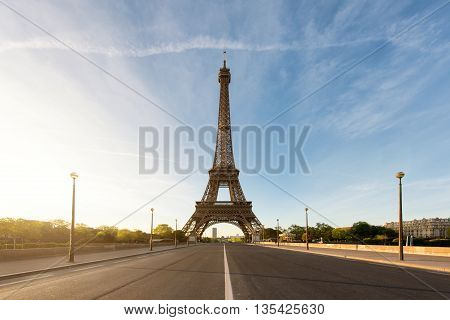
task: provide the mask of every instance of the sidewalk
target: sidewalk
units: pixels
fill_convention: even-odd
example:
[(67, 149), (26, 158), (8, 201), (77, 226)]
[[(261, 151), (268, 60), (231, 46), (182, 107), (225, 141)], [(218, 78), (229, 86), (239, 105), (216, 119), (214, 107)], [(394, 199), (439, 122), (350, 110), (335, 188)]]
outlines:
[[(51, 268), (68, 266), (96, 261), (130, 256), (142, 254), (150, 253), (149, 248), (140, 248), (136, 249), (127, 249), (114, 251), (79, 254), (75, 254), (75, 263), (69, 263), (67, 255), (65, 256), (57, 256), (42, 258), (31, 259), (11, 261), (0, 262), (0, 277), (6, 275), (45, 269)], [(165, 251), (175, 248), (171, 245), (169, 246), (158, 246), (154, 247), (152, 252)], [(184, 246), (177, 246), (180, 248)]]
[(279, 248), (275, 245), (259, 244), (258, 245), (266, 247), (302, 252), (306, 253), (333, 256), (341, 258), (365, 261), (369, 262), (386, 264), (393, 266), (398, 266), (416, 268), (450, 273), (450, 257), (434, 256), (427, 255), (409, 254), (404, 254), (404, 261), (399, 261), (398, 254), (372, 251), (361, 251), (340, 249), (318, 248), (312, 248), (308, 251), (303, 247), (284, 246), (281, 243)]

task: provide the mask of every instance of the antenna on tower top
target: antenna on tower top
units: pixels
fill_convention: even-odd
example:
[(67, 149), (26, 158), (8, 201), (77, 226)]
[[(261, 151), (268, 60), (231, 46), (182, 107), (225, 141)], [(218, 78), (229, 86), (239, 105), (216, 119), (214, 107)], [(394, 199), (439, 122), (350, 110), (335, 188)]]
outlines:
[(226, 67), (226, 50), (225, 48), (223, 52), (224, 62), (224, 67)]

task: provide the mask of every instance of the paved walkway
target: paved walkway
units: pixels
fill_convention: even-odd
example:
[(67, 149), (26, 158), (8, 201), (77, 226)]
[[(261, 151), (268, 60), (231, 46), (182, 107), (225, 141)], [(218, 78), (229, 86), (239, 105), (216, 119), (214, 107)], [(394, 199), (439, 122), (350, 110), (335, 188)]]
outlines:
[(265, 245), (257, 244), (259, 245), (269, 247), (315, 254), (319, 254), (333, 256), (348, 259), (361, 260), (370, 262), (386, 264), (396, 266), (400, 266), (417, 268), (450, 273), (450, 257), (436, 256), (427, 255), (407, 254), (404, 255), (404, 261), (399, 261), (398, 254), (392, 253), (370, 251), (363, 251), (339, 249), (319, 248), (312, 248), (311, 246), (308, 252), (305, 247), (289, 246), (283, 246), (281, 243), (279, 248), (275, 245)]
[[(0, 262), (0, 276), (36, 270), (58, 267), (62, 266), (73, 265), (67, 261), (67, 256), (55, 256), (51, 257), (39, 258), (31, 259)], [(75, 264), (107, 259), (131, 256), (150, 252), (148, 248), (138, 248), (136, 249), (126, 249), (114, 251), (101, 252), (93, 253), (75, 254)], [(154, 252), (162, 251), (174, 248), (171, 244), (170, 246), (155, 246), (153, 249)], [(184, 246), (182, 245), (178, 247)]]

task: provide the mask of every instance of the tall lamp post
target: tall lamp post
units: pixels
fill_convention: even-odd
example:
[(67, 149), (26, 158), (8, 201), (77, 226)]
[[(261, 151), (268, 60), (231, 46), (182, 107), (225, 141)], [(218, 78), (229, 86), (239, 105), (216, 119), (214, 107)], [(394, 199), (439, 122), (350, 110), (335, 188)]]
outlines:
[(309, 250), (309, 245), (308, 230), (308, 210), (310, 209), (306, 208), (305, 208), (306, 224), (306, 249)]
[(153, 218), (154, 208), (149, 209), (151, 210), (151, 226), (150, 241), (149, 239), (150, 245), (150, 251), (154, 250), (153, 249)]
[(265, 228), (263, 224), (262, 228), (263, 226), (262, 231), (262, 242), (266, 241), (265, 240), (265, 232), (264, 228)]
[(177, 219), (175, 219), (175, 230), (174, 234), (175, 234), (174, 238), (175, 248), (177, 247)]
[(280, 244), (279, 231), (279, 219), (277, 219), (277, 244), (278, 248)]
[(71, 227), (70, 232), (69, 253), (69, 262), (74, 262), (74, 239), (75, 219), (75, 181), (78, 177), (78, 175), (76, 172), (72, 172), (70, 175), (73, 181), (72, 204), (72, 212)]
[(400, 260), (404, 260), (403, 249), (403, 228), (402, 207), (402, 179), (405, 175), (405, 173), (403, 172), (398, 172), (395, 177), (399, 179), (399, 231), (398, 229), (399, 237), (399, 258)]

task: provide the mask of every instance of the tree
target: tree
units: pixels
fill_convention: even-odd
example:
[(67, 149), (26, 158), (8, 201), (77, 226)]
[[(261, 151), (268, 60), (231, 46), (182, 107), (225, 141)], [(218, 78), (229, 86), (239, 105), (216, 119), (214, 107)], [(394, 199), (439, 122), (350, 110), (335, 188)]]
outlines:
[(102, 242), (105, 242), (110, 243), (115, 241), (117, 236), (118, 230), (119, 229), (115, 227), (105, 226), (101, 226), (98, 228), (99, 230), (96, 235), (97, 239)]
[[(318, 239), (318, 233), (316, 228), (314, 227), (308, 227), (308, 240)], [(302, 235), (302, 240), (305, 241), (306, 241), (306, 229), (305, 227), (305, 231)]]
[(162, 238), (171, 238), (173, 233), (173, 229), (167, 224), (161, 224), (155, 227), (153, 231), (154, 234), (157, 235)]
[(49, 236), (51, 237), (45, 241), (60, 242), (68, 242), (70, 234), (69, 223), (63, 220), (58, 219), (60, 220), (56, 220), (50, 221), (50, 232)]
[(352, 228), (336, 228), (332, 230), (332, 238), (336, 240), (350, 240), (351, 238), (351, 234), (350, 229)]
[(361, 240), (372, 236), (372, 230), (371, 225), (366, 222), (360, 221), (355, 223), (354, 223), (352, 227), (351, 228), (351, 232), (354, 237), (358, 240)]
[[(185, 233), (181, 230), (177, 230), (176, 233), (176, 237), (178, 242), (181, 242), (186, 241), (186, 237)], [(175, 230), (173, 233), (173, 239), (175, 236)]]
[(390, 239), (395, 237), (398, 236), (397, 231), (393, 230), (394, 229), (387, 228), (383, 226), (371, 226), (372, 231), (371, 234), (372, 237), (380, 239)]
[(395, 229), (385, 228), (385, 235), (389, 238), (393, 238), (398, 237), (398, 231), (394, 230)]
[(20, 239), (23, 241), (34, 241), (38, 240), (42, 237), (41, 230), (42, 222), (38, 221), (21, 219), (5, 218), (0, 220), (0, 237), (5, 238)]
[(84, 224), (76, 224), (75, 229), (75, 238), (77, 243), (79, 243), (86, 242), (91, 240), (96, 236), (97, 232), (95, 229), (88, 226)]
[(288, 228), (288, 232), (294, 235), (296, 240), (300, 240), (302, 236), (302, 235), (305, 231), (305, 228), (294, 224)]
[(146, 233), (140, 230), (134, 230), (134, 235), (136, 242), (143, 243), (148, 243), (149, 241), (150, 236), (149, 233)]
[(323, 241), (327, 242), (331, 240), (332, 238), (332, 233), (333, 227), (330, 226), (324, 223), (317, 223), (315, 228), (316, 234), (314, 235), (318, 238), (322, 238)]
[(122, 229), (118, 231), (117, 234), (116, 240), (119, 242), (133, 242), (135, 237), (133, 232), (127, 229)]

